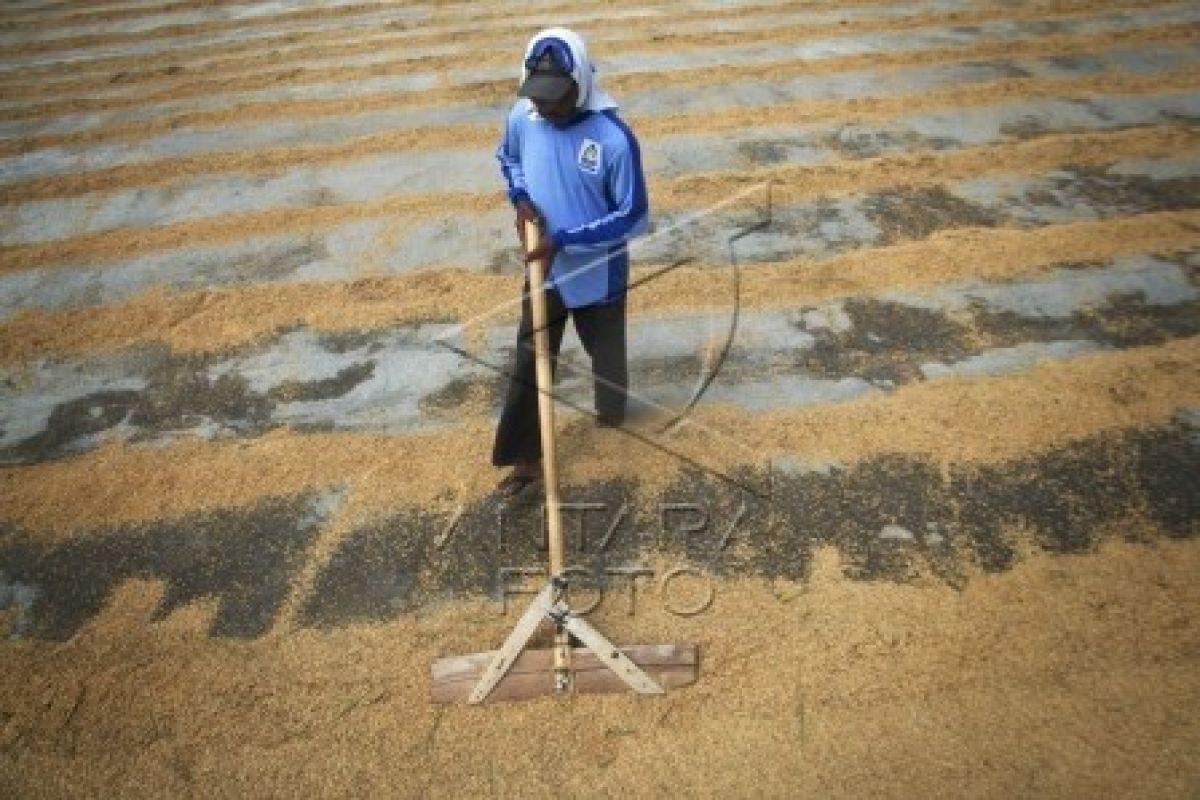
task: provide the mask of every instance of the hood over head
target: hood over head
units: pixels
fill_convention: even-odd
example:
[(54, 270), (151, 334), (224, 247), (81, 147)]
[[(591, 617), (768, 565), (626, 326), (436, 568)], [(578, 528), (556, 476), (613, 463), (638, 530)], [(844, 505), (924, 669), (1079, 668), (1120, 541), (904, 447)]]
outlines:
[(584, 40), (577, 33), (565, 28), (555, 27), (542, 30), (533, 37), (526, 48), (519, 94), (526, 97), (544, 97), (552, 101), (556, 92), (560, 98), (570, 86), (566, 81), (569, 76), (579, 88), (576, 110), (600, 111), (618, 108), (615, 100), (600, 87), (595, 68), (589, 58)]

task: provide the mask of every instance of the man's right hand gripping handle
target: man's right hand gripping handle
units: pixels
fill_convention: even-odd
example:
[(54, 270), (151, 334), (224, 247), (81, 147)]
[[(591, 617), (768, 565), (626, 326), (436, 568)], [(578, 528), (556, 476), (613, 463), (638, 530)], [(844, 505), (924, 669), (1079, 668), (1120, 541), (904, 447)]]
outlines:
[(523, 252), (529, 250), (525, 241), (525, 221), (531, 221), (540, 226), (542, 222), (542, 217), (540, 212), (532, 202), (527, 200), (519, 200), (516, 205), (516, 214), (515, 225), (518, 237), (522, 244)]

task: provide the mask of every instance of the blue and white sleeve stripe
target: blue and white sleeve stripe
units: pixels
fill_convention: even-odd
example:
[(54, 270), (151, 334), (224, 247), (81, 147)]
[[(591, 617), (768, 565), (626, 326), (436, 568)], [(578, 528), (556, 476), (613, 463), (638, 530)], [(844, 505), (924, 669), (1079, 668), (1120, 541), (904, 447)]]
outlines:
[(530, 200), (520, 158), (519, 142), (514, 123), (514, 115), (510, 114), (505, 127), (504, 135), (497, 150), (496, 155), (501, 167), (501, 171), (507, 184), (507, 194), (509, 199), (514, 205), (521, 200)]

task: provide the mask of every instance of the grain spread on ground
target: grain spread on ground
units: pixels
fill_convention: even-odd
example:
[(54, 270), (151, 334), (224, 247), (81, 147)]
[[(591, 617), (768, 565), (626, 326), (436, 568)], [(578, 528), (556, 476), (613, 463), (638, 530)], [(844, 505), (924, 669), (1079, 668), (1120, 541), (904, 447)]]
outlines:
[[(601, 12), (548, 0), (508, 8), (455, 0), (269, 4), (246, 0), (62, 3), (22, 0), (0, 10), (0, 640), (0, 795), (19, 797), (570, 795), (1194, 797), (1200, 790), (1200, 588), (1200, 92), (1195, 4), (1150, 0), (888, 3), (608, 1)], [(629, 368), (639, 410), (621, 431), (593, 427), (586, 362), (569, 332), (560, 371), (559, 452), (565, 498), (592, 509), (567, 518), (569, 554), (597, 624), (618, 643), (696, 642), (702, 655), (698, 683), (658, 699), (605, 695), (470, 708), (429, 704), (429, 667), (437, 658), (495, 648), (528, 598), (511, 572), (544, 564), (537, 497), (502, 507), (489, 458), (523, 280), (494, 150), (527, 37), (566, 15), (584, 36), (642, 147), (656, 229), (633, 247)], [(681, 425), (667, 426), (698, 386), (707, 387)]]

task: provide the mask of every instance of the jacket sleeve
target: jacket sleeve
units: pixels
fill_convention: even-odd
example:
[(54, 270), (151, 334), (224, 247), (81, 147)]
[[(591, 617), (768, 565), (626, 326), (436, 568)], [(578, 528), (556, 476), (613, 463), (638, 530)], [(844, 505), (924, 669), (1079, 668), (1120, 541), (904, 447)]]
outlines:
[(578, 226), (554, 231), (551, 235), (559, 249), (589, 248), (616, 244), (645, 232), (648, 225), (648, 199), (638, 143), (632, 132), (616, 115), (605, 111), (623, 133), (624, 147), (614, 148), (612, 159), (606, 166), (606, 188), (614, 209), (605, 215)]
[(521, 117), (516, 107), (508, 116), (502, 138), (496, 153), (507, 187), (508, 198), (515, 206), (520, 200), (530, 200), (520, 159), (520, 133), (519, 122)]

